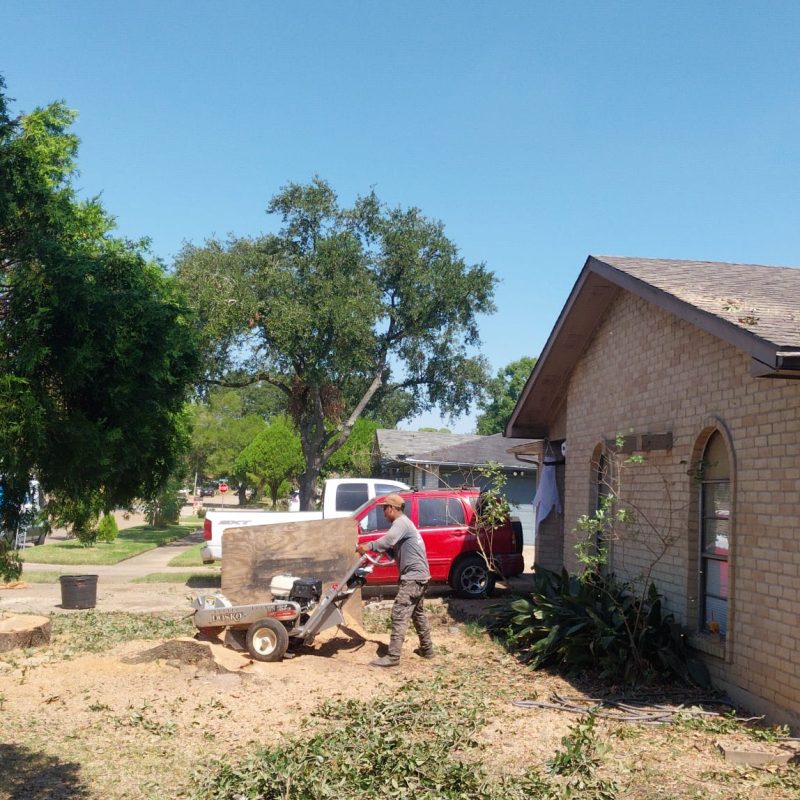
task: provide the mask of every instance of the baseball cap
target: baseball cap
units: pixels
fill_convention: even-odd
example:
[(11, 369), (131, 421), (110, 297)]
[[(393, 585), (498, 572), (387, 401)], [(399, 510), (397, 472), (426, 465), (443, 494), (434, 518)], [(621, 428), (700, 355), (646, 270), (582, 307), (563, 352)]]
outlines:
[(380, 498), (380, 506), (390, 506), (400, 510), (404, 509), (405, 502), (399, 494), (392, 493)]

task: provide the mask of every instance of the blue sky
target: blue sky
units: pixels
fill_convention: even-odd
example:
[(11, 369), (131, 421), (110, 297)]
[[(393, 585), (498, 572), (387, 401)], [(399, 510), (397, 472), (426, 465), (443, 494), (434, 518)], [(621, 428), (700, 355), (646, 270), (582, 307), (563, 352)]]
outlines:
[[(331, 182), (345, 203), (373, 187), (388, 205), (418, 206), (430, 217), (441, 219), (468, 262), (484, 262), (500, 277), (496, 315), (481, 318), (483, 350), (495, 370), (521, 355), (538, 355), (588, 253), (794, 265), (800, 263), (800, 2), (679, 2), (306, 2), (46, 2), (6, 0), (0, 11), (0, 69), (20, 112), (59, 98), (81, 113), (75, 129), (81, 139), (80, 184), (87, 195), (100, 194), (125, 236), (151, 236), (154, 252), (168, 265), (183, 241), (200, 242), (210, 235), (256, 235), (275, 226), (264, 212), (269, 198), (286, 181), (304, 181), (317, 173)], [(449, 425), (454, 431), (472, 431), (474, 417)], [(428, 415), (405, 427), (441, 423)]]

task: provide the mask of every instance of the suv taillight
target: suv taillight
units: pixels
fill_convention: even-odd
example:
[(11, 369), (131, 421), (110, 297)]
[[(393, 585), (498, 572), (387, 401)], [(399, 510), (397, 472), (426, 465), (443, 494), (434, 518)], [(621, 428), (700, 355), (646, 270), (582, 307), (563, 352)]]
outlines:
[(203, 532), (203, 536), (205, 541), (210, 541), (212, 538), (212, 528), (210, 519), (206, 518), (204, 521)]

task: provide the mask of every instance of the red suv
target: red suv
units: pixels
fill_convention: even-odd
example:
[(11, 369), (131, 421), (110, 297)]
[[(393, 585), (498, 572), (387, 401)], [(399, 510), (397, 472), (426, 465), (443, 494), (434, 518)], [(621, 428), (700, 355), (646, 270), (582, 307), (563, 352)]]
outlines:
[[(405, 502), (405, 513), (418, 528), (425, 543), (433, 582), (448, 583), (457, 595), (464, 597), (480, 597), (491, 593), (498, 574), (508, 578), (520, 574), (524, 569), (522, 552), (523, 538), (520, 522), (513, 518), (493, 530), (478, 528), (476, 510), (480, 494), (477, 488), (465, 489), (439, 489), (398, 492)], [(389, 524), (384, 516), (379, 496), (360, 506), (353, 514), (359, 525), (359, 543), (375, 540), (388, 530)], [(396, 565), (384, 567), (376, 567), (367, 580), (367, 585), (387, 585), (397, 583), (398, 575)]]

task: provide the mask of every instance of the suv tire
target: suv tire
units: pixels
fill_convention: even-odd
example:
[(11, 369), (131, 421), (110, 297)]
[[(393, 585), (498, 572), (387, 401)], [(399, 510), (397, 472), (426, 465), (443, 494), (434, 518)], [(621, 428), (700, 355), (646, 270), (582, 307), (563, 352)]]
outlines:
[(479, 555), (472, 555), (464, 558), (458, 562), (453, 571), (449, 582), (455, 595), (459, 597), (475, 599), (488, 596), (493, 593), (495, 585), (495, 575), (489, 570), (484, 558)]

